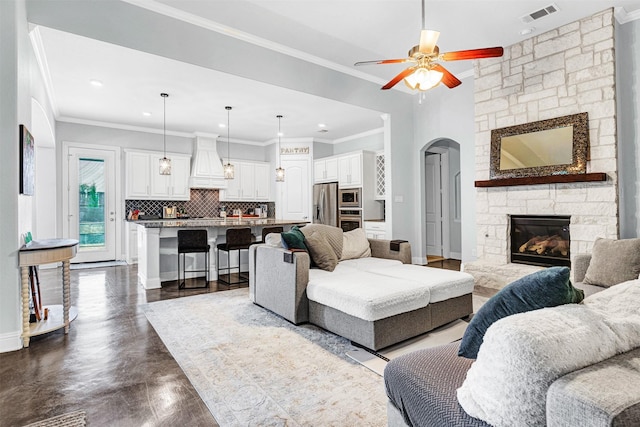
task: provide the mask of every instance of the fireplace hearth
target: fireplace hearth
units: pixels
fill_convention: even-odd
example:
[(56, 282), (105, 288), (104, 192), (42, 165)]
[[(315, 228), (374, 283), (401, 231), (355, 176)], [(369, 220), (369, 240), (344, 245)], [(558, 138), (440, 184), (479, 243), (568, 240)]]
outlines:
[(516, 263), (548, 267), (553, 266), (570, 266), (570, 216), (553, 216), (511, 215), (510, 220), (511, 242), (511, 262)]

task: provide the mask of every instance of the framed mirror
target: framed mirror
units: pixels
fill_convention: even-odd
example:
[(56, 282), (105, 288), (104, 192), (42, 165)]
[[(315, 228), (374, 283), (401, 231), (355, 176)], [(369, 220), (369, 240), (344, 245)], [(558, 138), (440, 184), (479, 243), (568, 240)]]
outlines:
[(578, 174), (586, 174), (586, 164), (589, 154), (589, 144), (588, 113), (582, 113), (492, 130), (491, 135), (490, 168), (490, 179)]

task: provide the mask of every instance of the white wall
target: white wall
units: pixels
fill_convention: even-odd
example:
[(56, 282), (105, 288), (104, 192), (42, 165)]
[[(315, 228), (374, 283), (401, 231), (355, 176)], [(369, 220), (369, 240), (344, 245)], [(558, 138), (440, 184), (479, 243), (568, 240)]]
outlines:
[(337, 143), (333, 145), (333, 154), (336, 155), (360, 150), (375, 151), (379, 151), (384, 150), (384, 134), (381, 128), (380, 131), (372, 134), (368, 134), (363, 136), (355, 137), (346, 141)]
[[(439, 139), (450, 139), (460, 144), (461, 192), (462, 212), (461, 233), (462, 249), (462, 262), (469, 262), (475, 260), (476, 238), (476, 227), (475, 191), (474, 182), (475, 178), (474, 83), (473, 78), (464, 78), (461, 85), (453, 89), (449, 89), (442, 85), (430, 91), (425, 93), (425, 99), (421, 104), (415, 103), (415, 117), (416, 135), (414, 149), (416, 154), (412, 160), (416, 165), (416, 175), (414, 181), (421, 185), (413, 185), (414, 190), (413, 197), (417, 200), (423, 200), (425, 192), (424, 183), (424, 157), (417, 155)], [(426, 256), (426, 245), (424, 241), (426, 220), (423, 203), (416, 204), (415, 229), (419, 231), (420, 258)]]
[(640, 64), (640, 19), (620, 25), (616, 25), (615, 37), (617, 86), (624, 90), (618, 90), (617, 103), (618, 129), (618, 151), (620, 215), (620, 238), (632, 238), (640, 236), (640, 170), (640, 106), (640, 75), (638, 71)]
[(19, 176), (18, 124), (24, 124), (30, 128), (29, 57), (29, 43), (25, 4), (23, 0), (0, 2), (0, 50), (2, 54), (0, 61), (0, 121), (0, 142), (2, 149), (0, 160), (0, 200), (2, 200), (2, 220), (0, 224), (0, 295), (0, 352), (15, 350), (21, 348), (22, 344), (20, 338), (22, 325), (20, 295), (20, 276), (18, 266), (18, 249), (21, 245), (20, 232), (31, 227), (31, 196), (18, 196)]

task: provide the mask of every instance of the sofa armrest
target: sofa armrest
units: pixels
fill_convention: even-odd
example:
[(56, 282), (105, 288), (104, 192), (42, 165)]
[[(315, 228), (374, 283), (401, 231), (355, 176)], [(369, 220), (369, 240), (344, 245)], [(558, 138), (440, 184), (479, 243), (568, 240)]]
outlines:
[(628, 427), (640, 425), (640, 348), (621, 354), (561, 377), (551, 384), (547, 394), (547, 425), (551, 427), (588, 425), (593, 426), (607, 426)]
[(587, 270), (591, 259), (591, 254), (580, 254), (575, 256), (572, 262), (572, 266), (574, 277), (574, 282), (583, 282)]
[(398, 260), (405, 264), (411, 264), (411, 248), (410, 243), (406, 242), (400, 243), (400, 251), (392, 251), (390, 248), (390, 240), (382, 239), (368, 239), (370, 245), (372, 258), (373, 257)]
[(306, 287), (308, 283), (309, 275), (310, 259), (307, 252), (292, 252), (282, 248), (271, 247), (257, 244), (250, 269), (255, 275), (250, 282), (253, 286), (253, 302), (281, 316), (294, 324), (299, 324), (308, 321), (308, 300), (306, 294)]

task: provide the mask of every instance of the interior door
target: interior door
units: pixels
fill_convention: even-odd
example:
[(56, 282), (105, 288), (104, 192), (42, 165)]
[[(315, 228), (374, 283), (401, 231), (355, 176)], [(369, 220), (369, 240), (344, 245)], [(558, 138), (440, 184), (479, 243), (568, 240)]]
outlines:
[(72, 259), (73, 263), (116, 260), (116, 153), (112, 150), (107, 150), (68, 146), (66, 160), (68, 173), (67, 186), (63, 203), (65, 210), (64, 214), (67, 220), (63, 222), (63, 232), (66, 237), (79, 240), (78, 254)]
[(310, 221), (310, 194), (312, 190), (309, 175), (309, 160), (286, 160), (282, 159), (281, 165), (285, 170), (285, 180), (276, 184), (282, 202), (276, 205), (279, 210), (277, 218), (291, 220)]
[(441, 173), (440, 169), (441, 155), (436, 153), (426, 153), (425, 160), (425, 182), (426, 236), (426, 255), (443, 256), (442, 233), (442, 220), (441, 179)]

